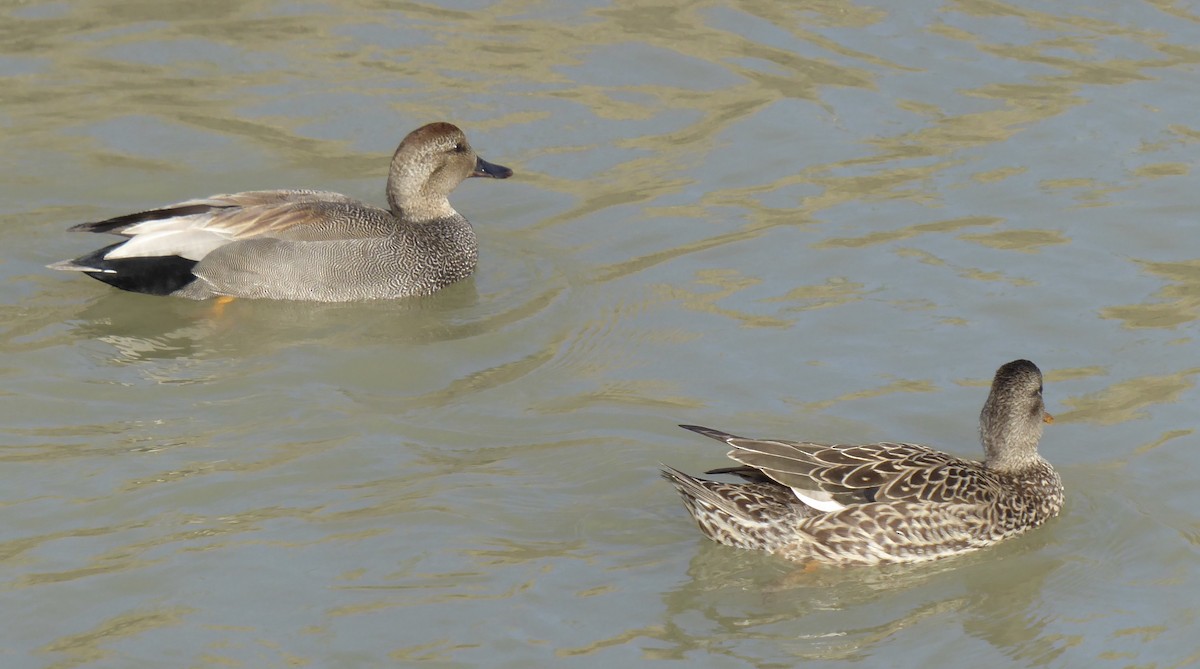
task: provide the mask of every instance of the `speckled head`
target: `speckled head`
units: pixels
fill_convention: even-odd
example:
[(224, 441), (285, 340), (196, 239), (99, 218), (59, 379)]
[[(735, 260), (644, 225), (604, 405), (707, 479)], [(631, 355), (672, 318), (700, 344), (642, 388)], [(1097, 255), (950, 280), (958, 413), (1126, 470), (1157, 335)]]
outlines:
[(1043, 430), (1043, 424), (1053, 422), (1053, 417), (1044, 410), (1042, 374), (1037, 366), (1028, 360), (1016, 360), (1000, 367), (996, 372), (989, 395), (981, 412), (980, 421), (981, 439), (989, 466), (998, 469), (1012, 469), (1021, 467), (1037, 459), (1037, 449)]
[(408, 134), (396, 149), (391, 163), (387, 191), (388, 198), (393, 214), (407, 221), (424, 221), (441, 219), (457, 215), (447, 200), (449, 193), (465, 179), (476, 176), (503, 179), (512, 175), (512, 169), (488, 162), (477, 156), (461, 130), (452, 124), (444, 122), (434, 122), (421, 127)]

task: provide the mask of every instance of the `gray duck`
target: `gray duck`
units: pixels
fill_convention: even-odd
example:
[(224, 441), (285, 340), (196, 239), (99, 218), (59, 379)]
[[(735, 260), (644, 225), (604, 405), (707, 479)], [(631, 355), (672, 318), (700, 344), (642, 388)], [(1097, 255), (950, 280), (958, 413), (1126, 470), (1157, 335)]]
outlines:
[(122, 235), (126, 239), (83, 256), (49, 265), (53, 269), (81, 272), (126, 291), (201, 299), (220, 296), (335, 302), (395, 298), (428, 294), (471, 275), (477, 263), (477, 240), (470, 223), (449, 204), (448, 194), (468, 177), (509, 178), (513, 170), (478, 158), (459, 127), (439, 121), (414, 130), (403, 139), (393, 155), (387, 185), (388, 210), (337, 193), (311, 190), (266, 190), (211, 196), (95, 222), (74, 225), (72, 230)]

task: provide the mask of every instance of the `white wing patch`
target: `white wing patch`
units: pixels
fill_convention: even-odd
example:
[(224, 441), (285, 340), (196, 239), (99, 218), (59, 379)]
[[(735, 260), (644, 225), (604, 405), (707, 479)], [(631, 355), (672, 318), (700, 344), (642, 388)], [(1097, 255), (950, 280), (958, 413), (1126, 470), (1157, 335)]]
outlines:
[(127, 258), (177, 256), (198, 261), (202, 259), (211, 251), (228, 243), (232, 237), (229, 233), (218, 230), (190, 227), (181, 229), (177, 226), (164, 226), (158, 229), (151, 228), (138, 232), (127, 241), (106, 255), (105, 260)]
[(822, 512), (829, 512), (841, 510), (847, 507), (832, 498), (832, 496), (826, 493), (791, 488), (792, 492), (805, 504), (810, 507)]

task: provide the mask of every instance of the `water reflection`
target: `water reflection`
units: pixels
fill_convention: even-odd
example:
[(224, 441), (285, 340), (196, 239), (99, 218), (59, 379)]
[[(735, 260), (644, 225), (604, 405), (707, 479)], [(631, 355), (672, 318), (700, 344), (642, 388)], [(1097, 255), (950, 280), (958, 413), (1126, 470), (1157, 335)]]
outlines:
[(1178, 402), (1183, 393), (1196, 385), (1192, 378), (1200, 372), (1200, 368), (1193, 368), (1162, 376), (1145, 376), (1117, 382), (1107, 387), (1084, 396), (1063, 399), (1063, 405), (1071, 407), (1071, 411), (1055, 413), (1056, 420), (1092, 422), (1102, 425), (1110, 425), (1145, 418), (1150, 407), (1161, 404)]
[(1101, 310), (1103, 317), (1122, 320), (1128, 328), (1175, 328), (1200, 318), (1200, 260), (1188, 260), (1180, 262), (1141, 262), (1144, 271), (1161, 278), (1168, 283), (1156, 292), (1155, 301), (1141, 304), (1107, 307)]
[[(666, 625), (660, 638), (671, 643), (670, 650), (655, 651), (653, 657), (682, 659), (694, 651), (716, 652), (737, 646), (732, 641), (745, 638), (778, 642), (740, 656), (751, 662), (814, 661), (865, 661), (897, 653), (895, 637), (911, 628), (955, 626), (990, 643), (1002, 654), (1041, 667), (1055, 659), (1063, 647), (1062, 640), (1042, 624), (1049, 614), (1042, 610), (1041, 591), (1058, 563), (1035, 557), (1039, 546), (1045, 546), (1045, 537), (1040, 541), (1020, 541), (1001, 556), (983, 554), (922, 565), (896, 565), (870, 570), (831, 568), (809, 570), (765, 556), (758, 556), (704, 544), (688, 569), (689, 582), (665, 595), (672, 622)], [(705, 612), (704, 630), (697, 629), (694, 613)]]

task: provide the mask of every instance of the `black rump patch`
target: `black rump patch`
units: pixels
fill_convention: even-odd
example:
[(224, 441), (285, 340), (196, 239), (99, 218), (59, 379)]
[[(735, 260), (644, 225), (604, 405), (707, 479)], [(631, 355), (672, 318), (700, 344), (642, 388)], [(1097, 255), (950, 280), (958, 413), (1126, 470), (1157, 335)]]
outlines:
[(75, 259), (74, 264), (99, 270), (112, 270), (107, 272), (85, 272), (91, 277), (122, 290), (157, 295), (168, 295), (184, 287), (196, 279), (191, 270), (196, 265), (197, 261), (175, 256), (137, 257), (113, 259), (104, 259), (104, 255), (126, 242), (119, 242)]

